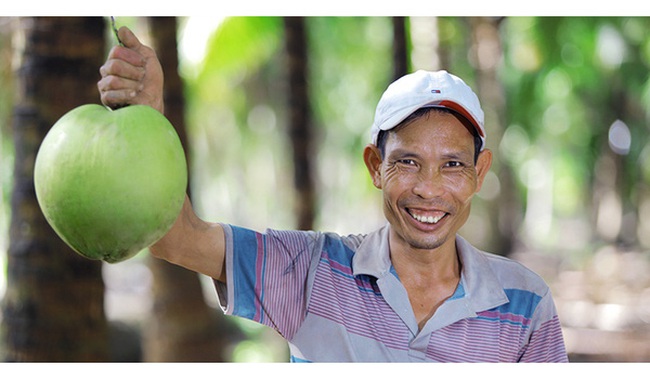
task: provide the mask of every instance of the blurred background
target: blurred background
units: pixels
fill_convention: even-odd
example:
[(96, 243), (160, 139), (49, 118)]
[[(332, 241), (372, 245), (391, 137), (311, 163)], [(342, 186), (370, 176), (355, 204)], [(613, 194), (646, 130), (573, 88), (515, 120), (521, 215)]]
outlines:
[[(395, 78), (416, 69), (445, 69), (463, 78), (478, 94), (486, 114), (487, 146), (496, 153), (493, 168), (474, 203), (471, 217), (461, 234), (479, 248), (519, 260), (544, 277), (553, 290), (571, 361), (650, 362), (650, 82), (650, 18), (642, 17), (191, 17), (117, 17), (117, 26), (130, 26), (144, 43), (155, 48), (166, 72), (166, 113), (184, 142), (190, 168), (189, 194), (199, 215), (209, 221), (220, 221), (259, 230), (292, 228), (323, 230), (349, 234), (366, 233), (383, 224), (380, 195), (370, 181), (360, 154), (368, 141), (375, 105), (385, 87)], [(281, 362), (289, 359), (286, 345), (275, 332), (243, 320), (222, 316), (211, 280), (150, 258), (146, 250), (128, 261), (108, 265), (78, 257), (57, 238), (40, 213), (33, 191), (33, 163), (39, 144), (53, 123), (67, 111), (83, 103), (100, 103), (96, 87), (98, 71), (115, 40), (108, 18), (56, 17), (32, 18), (0, 17), (0, 303), (0, 354), (2, 361), (120, 361), (177, 362), (196, 361)]]

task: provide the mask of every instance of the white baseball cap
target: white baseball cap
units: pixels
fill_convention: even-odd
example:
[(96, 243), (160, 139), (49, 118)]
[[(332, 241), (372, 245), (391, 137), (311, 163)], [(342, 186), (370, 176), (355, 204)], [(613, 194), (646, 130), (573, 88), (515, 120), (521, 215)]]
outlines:
[(404, 76), (389, 85), (379, 101), (376, 110), (374, 122), (371, 129), (371, 139), (373, 144), (377, 144), (377, 138), (380, 130), (388, 130), (392, 129), (418, 109), (426, 107), (437, 107), (450, 109), (466, 118), (475, 128), (482, 141), (481, 150), (485, 147), (484, 113), (477, 96), (472, 90), (462, 79), (443, 70), (432, 72), (419, 70), (413, 73)]

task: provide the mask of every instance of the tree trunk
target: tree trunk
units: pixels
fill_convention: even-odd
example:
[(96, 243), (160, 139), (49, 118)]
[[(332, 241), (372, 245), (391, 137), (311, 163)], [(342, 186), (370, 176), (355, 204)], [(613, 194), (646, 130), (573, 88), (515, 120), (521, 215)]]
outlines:
[[(505, 129), (505, 116), (506, 112), (504, 90), (498, 78), (499, 64), (504, 60), (499, 28), (503, 19), (487, 17), (470, 18), (473, 45), (472, 52), (477, 70), (477, 94), (480, 99), (485, 115), (485, 123), (488, 137), (487, 144), (496, 153)], [(512, 172), (507, 165), (500, 164), (499, 159), (494, 159), (491, 171), (498, 177), (500, 191), (495, 199), (488, 199), (486, 205), (490, 230), (484, 234), (489, 250), (502, 255), (508, 255), (512, 252), (517, 229), (519, 209)]]
[(408, 73), (408, 50), (407, 45), (406, 22), (405, 17), (392, 17), (393, 31), (393, 79), (396, 80)]
[[(154, 277), (153, 294), (153, 314), (144, 331), (144, 360), (156, 362), (225, 361), (227, 357), (226, 349), (231, 340), (230, 336), (237, 332), (234, 326), (224, 327), (226, 320), (222, 320), (220, 326), (217, 311), (206, 305), (199, 277), (196, 273), (151, 257), (148, 263)], [(189, 159), (185, 122), (183, 84), (177, 70), (178, 66), (177, 41), (176, 37), (177, 23), (175, 17), (157, 17), (148, 19), (154, 46), (165, 73), (165, 86), (164, 90), (165, 114), (177, 131), (185, 150), (188, 163)]]
[(66, 112), (82, 104), (99, 102), (96, 83), (99, 79), (98, 69), (105, 58), (104, 41), (105, 24), (101, 18), (26, 18), (20, 20), (20, 32), (24, 37), (24, 46), (17, 46), (22, 62), (18, 71), (13, 123), (15, 150), (14, 181), (11, 203), (10, 239), (7, 257), (7, 290), (2, 306), (2, 336), (0, 352), (4, 361), (41, 361), (60, 362), (83, 361), (105, 361), (109, 359), (107, 322), (104, 313), (104, 290), (100, 262), (86, 259), (73, 252), (54, 232), (43, 217), (36, 199), (33, 178), (34, 160), (41, 142), (52, 125)]
[(312, 150), (313, 127), (311, 118), (308, 85), (308, 64), (305, 21), (302, 17), (285, 17), (284, 24), (289, 84), (288, 102), (289, 110), (289, 135), (292, 147), (294, 168), (294, 184), (296, 191), (296, 207), (297, 229), (312, 230), (315, 216), (315, 206), (316, 198), (314, 184), (312, 158), (314, 154)]

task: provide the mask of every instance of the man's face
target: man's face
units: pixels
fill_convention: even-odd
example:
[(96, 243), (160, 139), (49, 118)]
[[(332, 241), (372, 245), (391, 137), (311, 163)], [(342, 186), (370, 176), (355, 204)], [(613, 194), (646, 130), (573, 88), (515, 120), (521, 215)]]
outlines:
[(491, 153), (486, 150), (479, 155), (478, 164), (474, 164), (475, 147), (472, 135), (454, 115), (434, 111), (389, 134), (386, 143), (384, 160), (372, 157), (379, 152), (372, 144), (367, 148), (364, 156), (375, 185), (383, 191), (384, 213), (391, 226), (391, 247), (430, 250), (445, 246), (449, 248), (454, 247), (456, 233), (468, 219), (472, 196), (478, 192), (491, 163)]

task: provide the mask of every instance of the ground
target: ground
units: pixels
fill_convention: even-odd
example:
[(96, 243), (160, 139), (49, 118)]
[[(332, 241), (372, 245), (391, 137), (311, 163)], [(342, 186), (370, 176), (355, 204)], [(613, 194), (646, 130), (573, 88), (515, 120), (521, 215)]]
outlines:
[(522, 262), (545, 278), (551, 287), (561, 321), (568, 352), (571, 362), (650, 362), (650, 254), (646, 252), (624, 250), (610, 246), (606, 246), (597, 251), (580, 269), (569, 269), (567, 264), (560, 259), (541, 254), (530, 252), (516, 254), (513, 258)]

